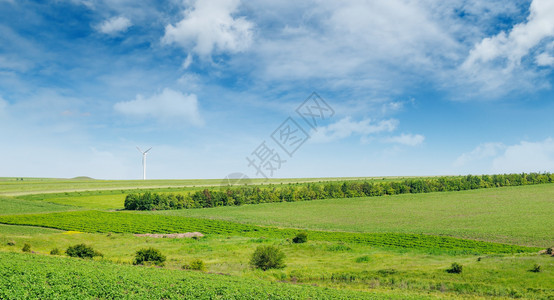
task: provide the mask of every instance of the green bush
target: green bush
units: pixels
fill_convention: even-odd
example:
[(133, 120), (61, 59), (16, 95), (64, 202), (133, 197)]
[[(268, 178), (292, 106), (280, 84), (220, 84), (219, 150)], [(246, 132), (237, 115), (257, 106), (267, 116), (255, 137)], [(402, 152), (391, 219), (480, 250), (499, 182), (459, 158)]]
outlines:
[(343, 243), (338, 243), (340, 244), (332, 245), (327, 246), (327, 251), (337, 252), (344, 251), (350, 251), (353, 249), (347, 245), (346, 245)]
[(386, 269), (382, 269), (377, 271), (378, 274), (382, 276), (385, 276), (397, 274), (399, 272), (395, 269), (393, 268), (390, 268)]
[(143, 264), (152, 264), (160, 266), (163, 266), (166, 259), (166, 257), (158, 250), (154, 248), (145, 248), (138, 250), (136, 253), (134, 264), (136, 265)]
[(15, 241), (10, 241), (6, 244), (9, 246), (15, 246), (16, 245)]
[(200, 259), (194, 259), (188, 264), (183, 265), (182, 268), (188, 270), (193, 270), (204, 271), (206, 270), (205, 263)]
[(532, 272), (536, 272), (535, 273), (541, 272), (541, 265), (537, 264), (536, 263), (530, 271)]
[(546, 249), (546, 253), (550, 255), (553, 255), (554, 250), (553, 252), (554, 247), (553, 249), (553, 247), (548, 248)]
[(292, 239), (293, 243), (303, 243), (307, 242), (308, 238), (307, 237), (307, 233), (305, 232), (300, 232)]
[(61, 255), (61, 251), (57, 248), (55, 248), (50, 251), (50, 255)]
[(88, 258), (92, 258), (96, 256), (103, 256), (102, 254), (96, 251), (90, 246), (88, 246), (84, 244), (76, 244), (78, 245), (71, 246), (67, 248), (66, 253), (67, 255), (71, 257)]
[(457, 263), (452, 263), (451, 268), (450, 268), (446, 270), (448, 273), (452, 273), (457, 274), (462, 273), (463, 266)]
[(258, 268), (263, 270), (274, 269), (281, 269), (285, 267), (284, 261), (285, 255), (281, 250), (274, 246), (258, 246), (252, 256), (250, 263), (253, 267)]
[(31, 252), (31, 245), (27, 243), (25, 243), (22, 249), (23, 252)]
[(433, 192), (471, 190), (475, 189), (548, 183), (554, 182), (554, 174), (546, 173), (522, 173), (520, 174), (486, 175), (478, 176), (469, 175), (465, 176), (425, 178), (419, 179), (406, 179), (397, 182), (353, 181), (311, 183), (307, 184), (292, 184), (276, 186), (271, 185), (267, 187), (259, 186), (230, 186), (225, 189), (213, 190), (208, 189), (200, 190), (186, 194), (156, 193), (145, 192), (144, 194), (127, 194), (123, 207), (128, 210), (157, 210), (203, 208), (223, 206), (238, 206), (244, 204), (253, 204), (273, 202), (285, 202), (306, 201), (318, 199), (325, 199), (380, 196), (413, 193), (426, 193)]
[(358, 257), (355, 260), (356, 264), (357, 263), (369, 262), (371, 260), (370, 256), (366, 255)]

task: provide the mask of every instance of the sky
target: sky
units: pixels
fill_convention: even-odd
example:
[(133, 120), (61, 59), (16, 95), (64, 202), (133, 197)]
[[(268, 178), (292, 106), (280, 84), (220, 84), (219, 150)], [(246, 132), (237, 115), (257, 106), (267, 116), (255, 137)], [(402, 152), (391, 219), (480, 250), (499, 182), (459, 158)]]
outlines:
[(0, 177), (45, 177), (68, 178), (86, 176), (101, 179), (142, 179), (142, 154), (135, 148), (148, 149), (147, 178), (153, 179), (223, 178), (234, 172), (254, 178), (404, 176), (487, 174), (554, 171), (554, 0), (511, 1), (499, 0), (280, 1), (200, 0), (137, 1), (125, 0), (62, 0), (46, 1), (0, 0)]

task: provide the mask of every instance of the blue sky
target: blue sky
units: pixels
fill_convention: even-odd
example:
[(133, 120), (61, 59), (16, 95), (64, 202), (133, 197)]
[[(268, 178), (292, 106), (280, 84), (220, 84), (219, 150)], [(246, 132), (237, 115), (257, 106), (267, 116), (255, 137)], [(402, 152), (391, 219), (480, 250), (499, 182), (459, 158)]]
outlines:
[[(310, 177), (471, 174), (542, 171), (554, 172), (554, 2), (549, 0), (507, 1), (454, 0), (450, 1), (245, 1), (233, 0), (193, 1), (105, 1), (97, 0), (22, 1), (0, 0), (0, 176), (71, 178), (79, 175), (107, 179), (137, 179), (142, 177), (141, 156), (135, 147), (153, 147), (148, 156), (147, 178), (221, 178), (238, 171), (253, 177), (261, 176), (246, 158), (269, 159), (270, 165), (264, 164), (269, 177)], [(270, 135), (290, 116), (308, 135), (292, 155), (287, 154)], [(313, 129), (294, 111), (315, 91), (335, 113), (321, 117)], [(256, 152), (263, 141), (267, 152)]]

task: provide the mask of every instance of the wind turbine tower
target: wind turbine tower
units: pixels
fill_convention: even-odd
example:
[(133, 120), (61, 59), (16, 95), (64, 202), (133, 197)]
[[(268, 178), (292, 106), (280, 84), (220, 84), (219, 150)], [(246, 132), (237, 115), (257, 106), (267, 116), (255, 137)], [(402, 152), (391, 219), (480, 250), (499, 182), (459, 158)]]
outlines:
[(143, 151), (137, 146), (138, 151), (142, 153), (142, 157), (143, 173), (143, 180), (146, 180), (146, 158), (147, 154), (152, 148), (147, 149), (149, 150)]

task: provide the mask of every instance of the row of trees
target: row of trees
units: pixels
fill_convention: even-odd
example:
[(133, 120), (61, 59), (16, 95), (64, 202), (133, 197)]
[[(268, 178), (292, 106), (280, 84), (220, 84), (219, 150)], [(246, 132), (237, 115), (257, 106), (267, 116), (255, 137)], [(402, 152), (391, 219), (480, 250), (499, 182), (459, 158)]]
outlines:
[(225, 189), (206, 189), (186, 194), (163, 194), (147, 192), (143, 194), (128, 194), (125, 200), (125, 210), (157, 210), (203, 208), (277, 202), (285, 202), (304, 201), (320, 199), (361, 197), (390, 195), (412, 193), (424, 193), (446, 191), (454, 191), (509, 186), (515, 186), (546, 183), (554, 182), (554, 174), (546, 173), (523, 173), (521, 174), (487, 175), (477, 176), (472, 175), (452, 177), (436, 177), (421, 179), (408, 179), (397, 181), (358, 181), (326, 182), (302, 184), (229, 187)]

